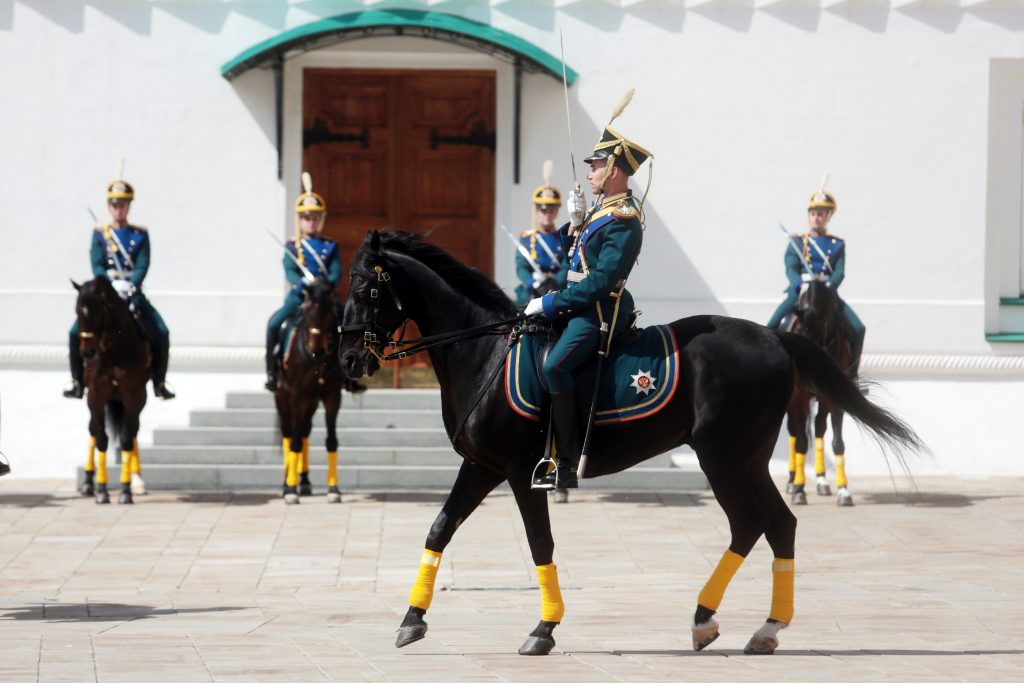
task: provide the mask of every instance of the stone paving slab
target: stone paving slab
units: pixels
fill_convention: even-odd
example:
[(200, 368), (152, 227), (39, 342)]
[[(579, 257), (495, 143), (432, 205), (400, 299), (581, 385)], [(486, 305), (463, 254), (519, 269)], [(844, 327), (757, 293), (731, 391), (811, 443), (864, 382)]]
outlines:
[(558, 644), (551, 657), (521, 658), (515, 652), (539, 618), (539, 593), (523, 527), (512, 495), (496, 491), (460, 529), (442, 561), (426, 639), (398, 651), (393, 645), (426, 533), (444, 500), (444, 492), (347, 493), (343, 505), (328, 505), (319, 497), (290, 508), (274, 495), (154, 493), (130, 506), (99, 506), (74, 494), (73, 482), (7, 480), (0, 484), (0, 681), (413, 681), (772, 681), (1024, 681), (1024, 479), (920, 479), (917, 493), (897, 492), (889, 480), (855, 482), (856, 507), (839, 509), (831, 498), (813, 497), (798, 513), (796, 616), (774, 657), (743, 656), (741, 648), (766, 615), (770, 600), (770, 553), (762, 540), (734, 580), (718, 614), (723, 636), (704, 652), (691, 651), (689, 626), (697, 593), (728, 542), (728, 523), (710, 493), (576, 492), (570, 505), (550, 506), (567, 617), (554, 633)]

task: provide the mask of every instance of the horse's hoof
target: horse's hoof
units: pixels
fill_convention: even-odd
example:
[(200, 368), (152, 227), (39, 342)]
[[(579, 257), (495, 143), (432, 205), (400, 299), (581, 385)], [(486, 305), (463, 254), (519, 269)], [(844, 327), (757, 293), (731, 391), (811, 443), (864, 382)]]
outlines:
[(291, 505), (299, 504), (300, 500), (299, 496), (294, 492), (289, 492), (284, 495), (284, 499), (286, 504)]
[(110, 499), (108, 491), (100, 491), (96, 493), (95, 502), (98, 504), (110, 504)]
[(816, 491), (819, 496), (831, 496), (832, 492), (828, 483), (819, 481), (816, 486)]
[(120, 504), (133, 504), (133, 496), (131, 492), (122, 492), (119, 497), (118, 502)]
[(555, 489), (553, 499), (555, 503), (560, 504), (569, 503), (569, 493), (567, 489)]
[(779, 622), (768, 621), (757, 630), (744, 649), (744, 654), (755, 654), (768, 655), (773, 654), (779, 643), (777, 635), (780, 630), (787, 626)]
[(87, 497), (91, 497), (95, 494), (95, 490), (93, 484), (84, 484), (79, 490), (82, 496)]
[(839, 507), (853, 506), (854, 502), (852, 496), (846, 487), (841, 487), (838, 491), (836, 502)]
[(795, 486), (792, 481), (788, 482), (787, 482), (785, 490), (786, 494), (791, 494), (795, 492)]
[(145, 482), (139, 474), (133, 473), (131, 476), (131, 492), (135, 495), (143, 496), (147, 494), (147, 490)]
[(398, 634), (395, 644), (396, 648), (400, 648), (424, 638), (428, 628), (425, 622), (399, 627)]
[(328, 492), (327, 497), (327, 502), (331, 504), (342, 503), (342, 497), (340, 492)]
[(692, 627), (692, 634), (693, 650), (699, 651), (704, 649), (719, 637), (719, 624), (713, 619), (701, 624), (694, 624)]
[(520, 648), (518, 651), (520, 655), (531, 656), (541, 656), (549, 654), (555, 645), (554, 639), (550, 637), (542, 637), (530, 636)]
[(792, 494), (791, 503), (794, 505), (807, 505), (807, 499), (806, 494), (803, 490), (799, 490)]

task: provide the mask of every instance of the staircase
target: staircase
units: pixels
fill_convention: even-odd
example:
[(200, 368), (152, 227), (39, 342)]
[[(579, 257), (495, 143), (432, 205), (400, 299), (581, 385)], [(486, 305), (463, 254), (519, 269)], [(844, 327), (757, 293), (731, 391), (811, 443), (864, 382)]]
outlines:
[[(343, 403), (338, 419), (339, 455), (339, 486), (343, 490), (449, 489), (454, 482), (462, 458), (453, 451), (442, 425), (440, 395), (436, 389), (372, 389), (357, 397), (344, 392)], [(202, 491), (273, 490), (280, 488), (283, 479), (281, 446), (271, 393), (228, 393), (225, 408), (192, 410), (188, 428), (155, 429), (152, 446), (141, 448), (142, 473), (150, 489)], [(706, 488), (706, 480), (694, 461), (677, 467), (678, 459), (666, 454), (619, 474), (581, 482), (582, 488), (598, 489), (687, 491)], [(326, 475), (325, 434), (322, 411), (318, 411), (310, 439), (310, 476), (316, 493), (324, 492)]]

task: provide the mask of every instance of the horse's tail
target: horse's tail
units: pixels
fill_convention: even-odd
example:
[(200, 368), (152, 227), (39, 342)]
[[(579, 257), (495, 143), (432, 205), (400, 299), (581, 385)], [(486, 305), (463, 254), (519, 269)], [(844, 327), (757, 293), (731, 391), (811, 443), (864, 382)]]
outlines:
[(795, 364), (798, 381), (807, 391), (831, 402), (866, 428), (883, 449), (893, 453), (904, 470), (908, 471), (904, 453), (908, 451), (927, 451), (926, 447), (911, 427), (891, 413), (868, 400), (861, 391), (862, 387), (847, 375), (828, 353), (809, 340), (797, 334), (778, 331), (778, 336)]
[[(117, 449), (124, 450), (124, 444), (120, 444), (122, 431), (125, 421), (125, 411), (124, 404), (119, 400), (115, 399), (108, 401), (105, 413), (106, 431), (110, 438), (111, 444), (116, 444)], [(108, 451), (114, 451), (114, 447), (108, 446)]]

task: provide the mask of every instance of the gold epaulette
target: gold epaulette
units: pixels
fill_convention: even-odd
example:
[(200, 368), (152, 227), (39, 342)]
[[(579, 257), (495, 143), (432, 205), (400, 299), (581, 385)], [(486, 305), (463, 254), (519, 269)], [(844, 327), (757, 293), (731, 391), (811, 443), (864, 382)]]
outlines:
[(520, 237), (520, 239), (522, 239), (530, 236), (536, 233), (538, 229), (534, 228), (532, 228), (521, 232)]
[(629, 203), (624, 200), (620, 200), (612, 210), (612, 214), (618, 219), (625, 220), (639, 219), (639, 212)]

